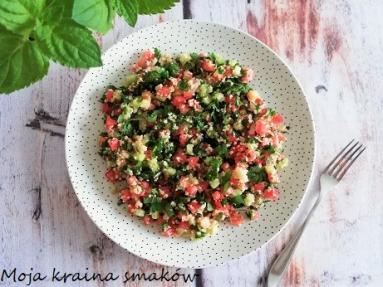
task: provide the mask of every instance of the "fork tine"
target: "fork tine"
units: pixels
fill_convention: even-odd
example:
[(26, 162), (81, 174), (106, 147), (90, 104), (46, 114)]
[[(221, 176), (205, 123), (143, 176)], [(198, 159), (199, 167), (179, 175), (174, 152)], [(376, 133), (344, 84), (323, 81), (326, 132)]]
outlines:
[[(349, 169), (351, 166), (356, 160), (366, 149), (366, 147), (363, 148), (363, 149), (359, 151), (359, 152), (349, 163), (343, 170), (338, 177), (338, 174), (337, 176), (337, 180), (340, 181)], [(352, 157), (355, 153), (355, 152), (350, 156), (350, 160)]]
[(344, 160), (354, 149), (359, 143), (358, 141), (350, 147), (338, 160), (334, 165), (328, 172), (329, 175), (332, 175), (334, 172)]
[(354, 141), (354, 139), (353, 139), (336, 155), (335, 157), (328, 165), (325, 169), (324, 172), (326, 173), (328, 172), (330, 168), (333, 164), (342, 154)]
[[(354, 155), (362, 148), (363, 148), (363, 145), (358, 143), (358, 145), (354, 151), (352, 147), (345, 155), (344, 155), (342, 160), (340, 160), (337, 164), (336, 171), (334, 171), (332, 175), (336, 178), (339, 174), (343, 168), (343, 167), (347, 165)], [(350, 154), (348, 157), (346, 156), (349, 154)]]

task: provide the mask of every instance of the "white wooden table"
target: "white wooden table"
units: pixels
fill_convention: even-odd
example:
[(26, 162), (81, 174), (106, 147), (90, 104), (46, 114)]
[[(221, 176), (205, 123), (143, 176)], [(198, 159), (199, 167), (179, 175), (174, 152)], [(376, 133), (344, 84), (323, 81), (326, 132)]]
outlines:
[[(133, 31), (157, 22), (185, 18), (222, 23), (249, 32), (271, 47), (289, 64), (304, 87), (316, 124), (317, 163), (314, 174), (351, 138), (359, 139), (369, 146), (367, 151), (341, 184), (322, 203), (303, 237), (282, 286), (383, 286), (383, 102), (383, 1), (376, 0), (322, 1), (300, 0), (191, 0), (185, 1), (163, 15), (141, 17), (134, 30), (120, 20), (116, 21), (114, 30), (98, 39), (104, 51)], [(139, 258), (127, 252), (105, 237), (89, 219), (72, 190), (65, 165), (63, 133), (69, 106), (77, 88), (86, 71), (71, 69), (52, 64), (48, 75), (40, 82), (28, 88), (0, 98), (0, 180), (1, 208), (0, 272), (17, 267), (17, 272), (40, 272), (49, 274), (54, 266), (63, 272), (148, 272), (161, 272), (162, 267)], [(304, 207), (285, 230), (270, 243), (242, 259), (228, 263), (220, 267), (200, 270), (198, 279), (192, 283), (135, 280), (125, 286), (263, 286), (266, 269), (294, 230), (300, 214), (305, 212)], [(121, 281), (109, 282), (83, 282), (69, 282), (63, 286), (122, 286)], [(25, 282), (11, 283), (8, 279), (0, 283), (6, 286), (25, 286)], [(169, 272), (193, 274), (196, 270), (179, 270), (168, 268)], [(33, 286), (52, 286), (51, 281), (36, 282)], [(314, 192), (318, 187), (318, 180), (314, 179), (309, 192)]]

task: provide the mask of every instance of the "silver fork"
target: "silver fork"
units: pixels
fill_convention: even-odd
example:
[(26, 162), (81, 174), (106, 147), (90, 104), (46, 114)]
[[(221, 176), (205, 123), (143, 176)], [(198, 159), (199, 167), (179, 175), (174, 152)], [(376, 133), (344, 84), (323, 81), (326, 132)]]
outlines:
[(346, 173), (359, 156), (363, 153), (366, 148), (362, 143), (352, 141), (345, 146), (341, 151), (328, 165), (321, 174), (320, 181), (320, 190), (314, 203), (299, 229), (292, 239), (287, 244), (272, 264), (267, 279), (267, 286), (270, 287), (277, 286), (281, 280), (291, 260), (291, 258), (296, 248), (298, 242), (307, 225), (318, 205), (323, 195), (340, 182)]

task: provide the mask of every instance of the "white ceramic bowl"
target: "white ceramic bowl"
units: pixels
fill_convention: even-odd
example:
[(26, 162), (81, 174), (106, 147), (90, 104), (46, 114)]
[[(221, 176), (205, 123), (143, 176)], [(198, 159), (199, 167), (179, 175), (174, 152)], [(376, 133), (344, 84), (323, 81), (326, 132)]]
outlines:
[[(65, 142), (67, 164), (73, 187), (82, 205), (98, 227), (114, 241), (130, 252), (144, 258), (161, 264), (180, 267), (199, 268), (220, 264), (229, 260), (238, 258), (253, 251), (268, 241), (279, 232), (298, 207), (308, 185), (314, 163), (314, 131), (312, 119), (304, 94), (294, 75), (275, 53), (256, 39), (243, 32), (220, 25), (187, 20), (159, 24), (137, 31), (113, 46), (104, 54), (102, 67), (90, 69), (80, 85), (71, 105), (67, 123)], [(261, 217), (258, 221), (246, 222), (239, 227), (223, 225), (216, 235), (199, 241), (190, 241), (186, 239), (163, 237), (155, 230), (143, 225), (139, 220), (130, 216), (124, 208), (117, 205), (117, 195), (111, 192), (112, 185), (105, 180), (104, 174), (106, 169), (105, 163), (98, 153), (97, 138), (103, 126), (101, 116), (99, 99), (108, 84), (119, 86), (129, 72), (129, 67), (137, 58), (137, 54), (154, 46), (167, 53), (215, 51), (227, 59), (236, 59), (239, 63), (251, 67), (255, 72), (255, 78), (251, 84), (259, 91), (269, 106), (273, 107), (285, 117), (289, 130), (285, 151), (291, 163), (282, 174), (280, 187), (282, 191), (278, 202), (268, 204), (260, 211)]]

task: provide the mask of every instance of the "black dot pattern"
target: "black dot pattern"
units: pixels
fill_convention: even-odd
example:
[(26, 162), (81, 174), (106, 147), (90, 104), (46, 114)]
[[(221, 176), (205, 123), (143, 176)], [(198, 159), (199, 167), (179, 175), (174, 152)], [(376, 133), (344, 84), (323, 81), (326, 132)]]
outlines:
[[(70, 177), (75, 191), (81, 203), (95, 223), (106, 235), (127, 250), (141, 257), (161, 264), (180, 267), (197, 268), (220, 264), (247, 254), (261, 246), (278, 233), (299, 206), (309, 181), (314, 160), (314, 128), (310, 111), (301, 87), (289, 69), (274, 52), (253, 37), (234, 29), (215, 24), (189, 21), (163, 23), (146, 28), (132, 34), (115, 45), (104, 54), (102, 67), (90, 69), (80, 86), (73, 100), (68, 117), (66, 136), (66, 159)], [(281, 175), (281, 196), (277, 202), (266, 205), (261, 211), (261, 216), (258, 221), (246, 222), (240, 228), (222, 224), (217, 234), (199, 241), (177, 238), (166, 238), (158, 235), (155, 230), (143, 225), (139, 220), (129, 215), (124, 208), (116, 205), (116, 196), (111, 195), (112, 185), (105, 180), (104, 175), (106, 168), (104, 162), (98, 154), (97, 139), (102, 126), (99, 97), (108, 84), (122, 85), (131, 65), (137, 58), (137, 54), (149, 48), (155, 47), (172, 54), (184, 52), (215, 51), (227, 59), (234, 59), (244, 65), (251, 67), (255, 72), (255, 78), (252, 84), (260, 93), (267, 103), (283, 115), (290, 129), (287, 135), (288, 140), (285, 146), (285, 152), (291, 162)]]

